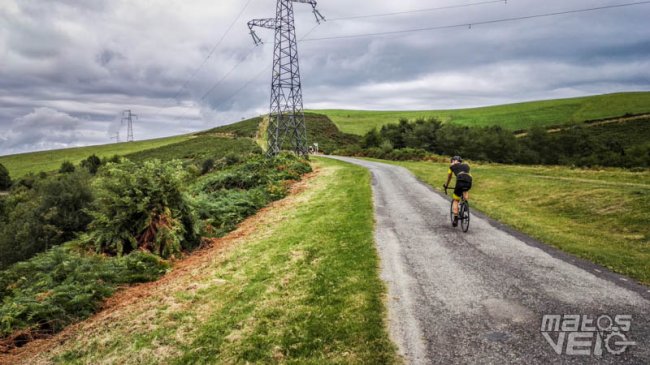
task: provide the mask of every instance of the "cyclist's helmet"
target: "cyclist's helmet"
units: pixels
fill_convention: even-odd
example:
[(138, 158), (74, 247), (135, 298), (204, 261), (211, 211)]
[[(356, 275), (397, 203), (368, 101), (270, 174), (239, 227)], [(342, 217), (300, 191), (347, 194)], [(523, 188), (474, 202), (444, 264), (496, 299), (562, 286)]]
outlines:
[(461, 157), (459, 156), (455, 156), (451, 158), (451, 162), (458, 161), (458, 162), (462, 162), (463, 161)]

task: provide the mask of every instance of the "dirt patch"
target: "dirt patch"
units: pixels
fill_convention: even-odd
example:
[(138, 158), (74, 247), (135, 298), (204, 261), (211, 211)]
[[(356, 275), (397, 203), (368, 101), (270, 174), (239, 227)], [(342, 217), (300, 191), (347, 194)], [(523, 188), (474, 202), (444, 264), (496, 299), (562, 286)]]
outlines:
[[(32, 363), (36, 357), (57, 347), (63, 345), (81, 334), (89, 336), (93, 333), (101, 331), (112, 323), (139, 308), (148, 305), (152, 298), (157, 298), (172, 305), (179, 305), (168, 295), (181, 287), (188, 288), (199, 277), (210, 274), (200, 270), (211, 264), (229, 249), (242, 242), (279, 211), (292, 203), (291, 197), (300, 194), (308, 188), (310, 183), (320, 172), (320, 168), (314, 167), (314, 172), (303, 175), (303, 179), (291, 185), (288, 197), (272, 203), (258, 211), (258, 213), (239, 224), (238, 228), (224, 237), (218, 238), (205, 239), (202, 247), (191, 254), (173, 263), (173, 270), (157, 281), (130, 286), (118, 291), (115, 295), (105, 300), (100, 311), (86, 320), (69, 326), (57, 334), (46, 338), (29, 338), (21, 347), (10, 349), (4, 349), (5, 353), (0, 353), (0, 365), (4, 365), (24, 363)], [(220, 281), (214, 285), (224, 285)]]

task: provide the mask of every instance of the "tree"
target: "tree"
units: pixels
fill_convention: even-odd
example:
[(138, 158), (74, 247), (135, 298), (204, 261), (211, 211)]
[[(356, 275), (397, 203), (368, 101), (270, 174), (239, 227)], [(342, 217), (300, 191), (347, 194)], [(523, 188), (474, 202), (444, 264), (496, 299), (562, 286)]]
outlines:
[(361, 143), (362, 147), (365, 148), (378, 147), (380, 146), (382, 142), (382, 138), (376, 128), (373, 128), (373, 129), (366, 133), (363, 137)]
[(12, 180), (11, 180), (9, 172), (3, 164), (0, 164), (0, 190), (6, 190), (10, 188), (12, 184)]

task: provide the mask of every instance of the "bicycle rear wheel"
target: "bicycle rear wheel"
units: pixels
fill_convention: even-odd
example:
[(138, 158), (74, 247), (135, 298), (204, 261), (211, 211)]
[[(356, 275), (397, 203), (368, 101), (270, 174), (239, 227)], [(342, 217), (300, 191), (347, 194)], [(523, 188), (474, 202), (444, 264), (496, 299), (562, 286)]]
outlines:
[(459, 215), (461, 220), (461, 227), (463, 231), (463, 232), (467, 232), (469, 228), (470, 220), (470, 215), (469, 206), (467, 202), (463, 202), (461, 206), (460, 207)]

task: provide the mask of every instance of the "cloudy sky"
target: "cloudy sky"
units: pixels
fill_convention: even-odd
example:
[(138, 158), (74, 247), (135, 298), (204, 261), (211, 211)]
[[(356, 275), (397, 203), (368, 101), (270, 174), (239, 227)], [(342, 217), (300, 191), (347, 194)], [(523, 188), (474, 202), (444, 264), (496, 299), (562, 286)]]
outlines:
[[(167, 136), (209, 128), (266, 112), (268, 107), (273, 34), (263, 29), (257, 31), (266, 44), (254, 48), (245, 23), (250, 19), (274, 17), (275, 0), (0, 0), (0, 155), (62, 147), (109, 143), (111, 135), (120, 130), (123, 140), (127, 133), (119, 124), (119, 111), (129, 108), (140, 116), (134, 127), (136, 139)], [(643, 0), (510, 0), (497, 3), (483, 0), (375, 0), (371, 1), (321, 0), (318, 8), (329, 21), (317, 27), (308, 5), (295, 4), (298, 37), (304, 38), (299, 47), (306, 108), (423, 109), (447, 109), (624, 91), (650, 91), (650, 4), (516, 21), (479, 25), (475, 24), (486, 21), (636, 2)], [(464, 24), (476, 25), (390, 35), (335, 39), (324, 38)], [(399, 15), (345, 18), (480, 3), (472, 6), (414, 12)]]

